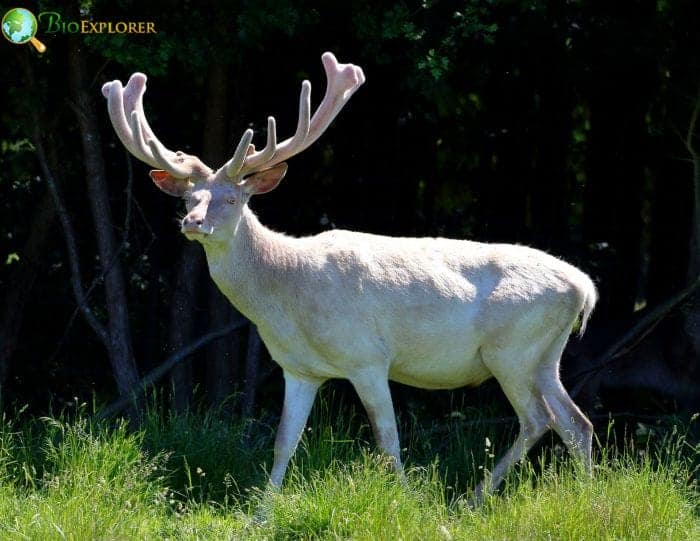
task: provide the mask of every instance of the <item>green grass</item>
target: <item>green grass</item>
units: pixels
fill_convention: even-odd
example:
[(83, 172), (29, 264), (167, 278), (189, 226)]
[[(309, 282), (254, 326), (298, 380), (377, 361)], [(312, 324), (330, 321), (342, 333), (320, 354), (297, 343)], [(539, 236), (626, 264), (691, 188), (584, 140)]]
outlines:
[(559, 456), (558, 445), (544, 447), (509, 476), (502, 490), (473, 511), (462, 497), (491, 464), (513, 436), (510, 429), (479, 421), (466, 428), (458, 417), (426, 426), (414, 420), (402, 423), (409, 462), (407, 484), (400, 483), (383, 457), (374, 454), (366, 442), (371, 436), (362, 416), (342, 407), (343, 416), (321, 405), (316, 412), (280, 493), (261, 490), (270, 464), (273, 430), (265, 425), (248, 426), (213, 413), (173, 416), (151, 411), (138, 431), (129, 430), (125, 423), (97, 423), (78, 412), (53, 418), (5, 420), (0, 428), (0, 539), (76, 539), (418, 539), (700, 539), (699, 503), (694, 470), (700, 452), (677, 427), (638, 431), (647, 439), (641, 447), (631, 436), (616, 444), (611, 432), (599, 448), (593, 480), (577, 471), (576, 465)]

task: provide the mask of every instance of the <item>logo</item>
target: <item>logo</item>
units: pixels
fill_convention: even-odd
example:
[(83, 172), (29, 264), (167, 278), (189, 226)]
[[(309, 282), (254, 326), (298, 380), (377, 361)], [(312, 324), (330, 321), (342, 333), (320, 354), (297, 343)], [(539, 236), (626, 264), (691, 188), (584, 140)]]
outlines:
[(37, 20), (32, 12), (24, 8), (13, 8), (6, 12), (2, 19), (1, 30), (6, 39), (12, 43), (19, 45), (29, 43), (40, 53), (45, 52), (46, 46), (35, 37), (38, 27)]
[(156, 34), (155, 23), (151, 21), (96, 21), (87, 19), (75, 20), (64, 20), (59, 12), (48, 11), (39, 13), (39, 20), (42, 25), (46, 25), (45, 34), (65, 33), (76, 34), (76, 33), (87, 34)]
[(65, 20), (59, 12), (51, 11), (40, 12), (37, 18), (30, 10), (23, 8), (13, 8), (6, 12), (2, 19), (1, 32), (10, 43), (19, 45), (29, 43), (40, 53), (46, 52), (46, 46), (35, 37), (40, 23), (44, 34), (157, 34), (154, 21), (97, 21), (89, 19), (71, 20)]

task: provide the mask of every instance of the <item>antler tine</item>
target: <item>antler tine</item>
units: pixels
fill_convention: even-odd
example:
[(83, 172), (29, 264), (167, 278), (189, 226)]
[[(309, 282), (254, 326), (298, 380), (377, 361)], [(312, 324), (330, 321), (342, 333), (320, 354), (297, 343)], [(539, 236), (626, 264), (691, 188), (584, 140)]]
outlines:
[[(311, 85), (309, 81), (305, 80), (302, 84), (299, 101), (299, 113), (296, 131), (294, 135), (277, 146), (270, 152), (268, 148), (269, 144), (262, 151), (249, 155), (245, 160), (238, 175), (244, 175), (260, 169), (267, 169), (299, 152), (305, 148), (308, 137), (310, 126), (310, 97)], [(268, 138), (271, 132), (269, 128), (270, 124), (269, 120), (272, 119), (274, 128), (274, 117), (268, 117)]]
[(110, 119), (117, 135), (124, 146), (136, 157), (154, 167), (159, 167), (152, 161), (153, 157), (134, 144), (134, 135), (132, 129), (127, 122), (124, 105), (124, 89), (120, 81), (116, 80), (102, 86), (102, 92), (108, 101), (108, 111)]
[[(243, 160), (239, 167), (232, 167), (233, 158), (225, 166), (228, 178), (241, 177), (249, 173), (270, 168), (299, 153), (312, 144), (327, 128), (352, 95), (364, 82), (365, 78), (361, 68), (351, 64), (339, 64), (332, 53), (327, 52), (322, 55), (322, 60), (327, 79), (326, 93), (320, 105), (310, 119), (310, 97), (311, 85), (309, 81), (303, 81), (300, 96), (297, 128), (294, 135), (281, 143), (276, 145), (276, 129), (273, 116), (268, 118), (268, 139), (266, 147), (262, 150), (243, 156)], [(243, 139), (236, 151), (237, 155)]]
[(158, 139), (149, 139), (148, 144), (160, 168), (166, 171), (176, 178), (184, 179), (192, 175), (193, 169), (191, 166), (177, 164), (173, 161), (172, 156), (167, 156), (166, 153), (170, 152), (162, 145)]
[(263, 166), (272, 159), (277, 149), (276, 122), (274, 117), (269, 116), (268, 121), (266, 146), (263, 150), (254, 152), (254, 147), (250, 145), (253, 135), (253, 130), (246, 130), (237, 147), (233, 157), (225, 166), (226, 170), (226, 174), (229, 178), (233, 178), (244, 175), (248, 172), (254, 170)]
[(140, 154), (144, 156), (152, 156), (152, 152), (147, 144), (143, 133), (142, 124), (140, 121), (138, 111), (132, 111), (130, 118), (130, 125), (133, 136), (133, 141)]
[(327, 52), (322, 55), (322, 61), (327, 79), (326, 92), (321, 104), (311, 120), (312, 125), (309, 136), (310, 143), (314, 141), (322, 134), (360, 86), (365, 82), (365, 76), (361, 68), (352, 64), (340, 64), (331, 52)]
[(311, 84), (308, 80), (304, 80), (302, 83), (299, 102), (299, 114), (297, 128), (294, 136), (283, 144), (287, 143), (292, 148), (296, 148), (303, 144), (306, 140), (308, 136), (310, 127), (310, 100)]
[(104, 84), (101, 91), (108, 101), (108, 112), (115, 131), (123, 145), (138, 159), (156, 168), (162, 168), (176, 178), (185, 178), (193, 174), (196, 169), (209, 169), (194, 156), (188, 156), (184, 158), (178, 153), (171, 151), (164, 146), (155, 135), (147, 121), (143, 108), (143, 96), (145, 92), (147, 76), (141, 73), (133, 73), (125, 87), (117, 80)]
[(276, 119), (272, 116), (268, 116), (267, 138), (267, 142), (265, 147), (260, 154), (261, 160), (266, 161), (272, 158), (275, 153), (277, 149)]
[[(266, 147), (261, 151), (248, 155), (245, 159), (245, 164), (244, 169), (248, 171), (252, 171), (262, 166), (272, 159), (277, 149), (276, 122), (274, 117), (270, 116), (268, 117), (267, 138)], [(237, 173), (238, 175), (241, 171), (240, 169)], [(243, 169), (243, 163), (241, 165)]]
[(247, 129), (244, 133), (239, 142), (232, 158), (223, 166), (228, 177), (232, 178), (239, 174), (243, 165), (248, 149), (253, 137), (253, 129)]

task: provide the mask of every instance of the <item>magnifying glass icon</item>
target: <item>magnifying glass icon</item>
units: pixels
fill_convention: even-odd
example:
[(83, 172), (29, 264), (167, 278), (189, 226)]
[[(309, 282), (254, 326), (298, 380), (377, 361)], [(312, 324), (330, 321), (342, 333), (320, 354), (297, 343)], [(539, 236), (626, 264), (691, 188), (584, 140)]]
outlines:
[(37, 19), (32, 12), (24, 8), (13, 8), (6, 12), (2, 19), (0, 29), (5, 38), (12, 43), (19, 45), (29, 43), (40, 53), (44, 53), (47, 47), (39, 40), (35, 37), (38, 27)]

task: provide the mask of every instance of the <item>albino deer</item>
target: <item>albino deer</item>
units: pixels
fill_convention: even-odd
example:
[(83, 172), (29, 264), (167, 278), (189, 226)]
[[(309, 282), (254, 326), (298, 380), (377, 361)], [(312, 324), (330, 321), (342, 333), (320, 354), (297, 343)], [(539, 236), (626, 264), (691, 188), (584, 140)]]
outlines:
[(111, 121), (121, 142), (134, 156), (157, 169), (149, 173), (156, 185), (167, 194), (185, 198), (187, 211), (180, 228), (187, 238), (203, 244), (213, 281), (236, 308), (255, 323), (273, 359), (284, 369), (285, 391), (283, 410), (276, 438), (270, 483), (278, 488), (305, 425), (320, 384), (330, 378), (348, 378), (367, 410), (378, 446), (391, 457), (398, 474), (403, 475), (398, 434), (388, 379), (426, 389), (452, 389), (496, 378), (518, 416), (521, 429), (515, 443), (476, 490), (477, 496), (498, 486), (507, 471), (551, 427), (590, 473), (592, 426), (563, 388), (558, 372), (561, 354), (578, 316), (582, 313), (581, 333), (597, 299), (596, 289), (588, 276), (571, 265), (538, 250), (516, 245), (481, 243), (440, 238), (397, 238), (340, 230), (327, 231), (309, 238), (294, 238), (266, 229), (247, 206), (250, 196), (274, 190), (288, 170), (285, 161), (308, 147), (321, 135), (365, 79), (362, 69), (351, 64), (339, 64), (328, 51), (322, 57), (328, 87), (319, 107), (310, 119), (310, 82), (303, 81), (295, 136), (277, 143), (275, 119), (269, 116), (265, 149), (256, 152), (250, 128), (243, 135), (231, 159), (215, 172), (194, 156), (165, 149), (146, 122), (142, 102), (147, 76), (135, 72), (124, 89), (118, 80), (103, 85)]

